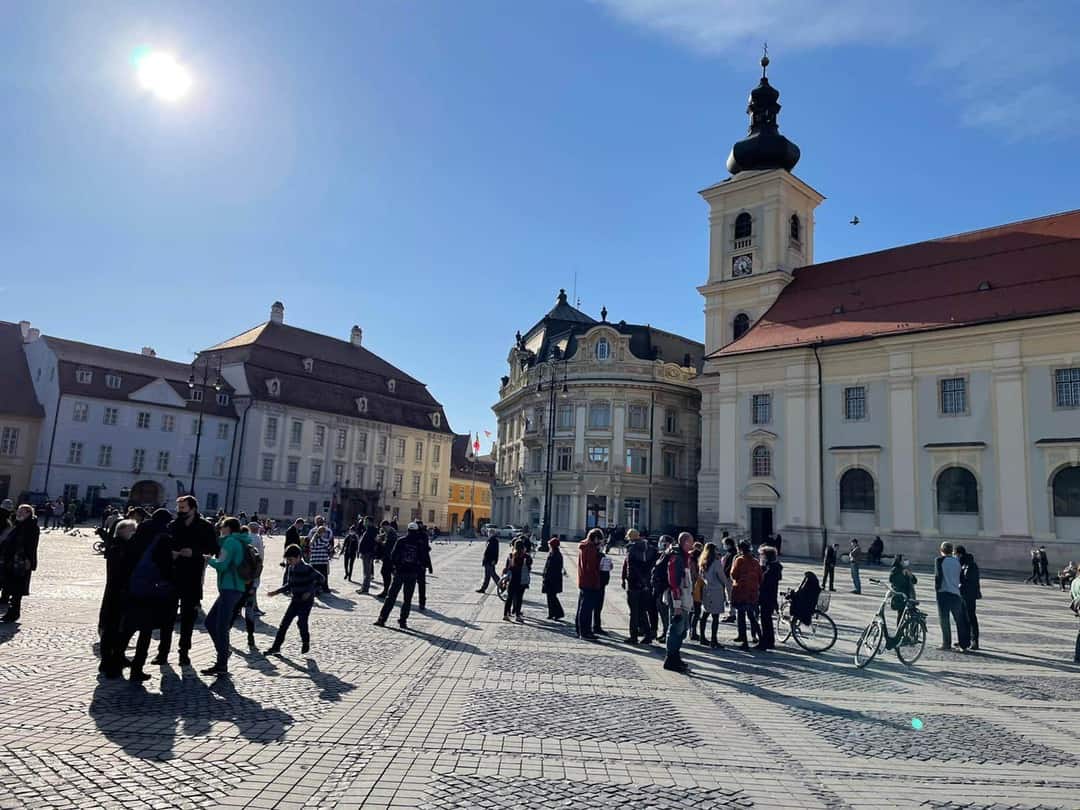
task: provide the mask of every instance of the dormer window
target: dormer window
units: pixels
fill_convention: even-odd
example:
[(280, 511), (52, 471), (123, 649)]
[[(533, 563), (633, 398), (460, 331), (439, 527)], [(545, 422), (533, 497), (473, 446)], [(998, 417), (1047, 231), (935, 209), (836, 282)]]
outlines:
[(313, 358), (303, 358), (302, 363), (303, 368), (305, 372), (309, 373), (313, 373), (314, 362)]
[(119, 389), (121, 385), (121, 379), (120, 375), (113, 373), (106, 373), (105, 378), (104, 378), (106, 387), (112, 389)]
[(230, 395), (226, 393), (218, 393), (216, 399), (218, 405), (223, 407), (228, 406), (230, 399)]
[(368, 410), (368, 402), (366, 397), (359, 397), (354, 400), (357, 408), (358, 413), (362, 414), (366, 414)]
[(76, 372), (76, 379), (79, 384), (91, 384), (93, 379), (93, 373), (91, 369), (79, 368)]
[(276, 378), (271, 378), (273, 379), (266, 380), (266, 384), (268, 395), (272, 397), (278, 397), (280, 394), (280, 389), (281, 387), (280, 380)]
[(749, 213), (743, 212), (736, 217), (734, 229), (734, 237), (736, 240), (749, 238), (752, 234), (752, 218)]
[(596, 358), (601, 361), (608, 360), (610, 356), (610, 345), (605, 338), (601, 338), (597, 341), (595, 350)]
[(387, 381), (387, 386), (389, 393), (396, 393), (396, 384), (397, 384), (395, 379), (391, 379)]
[(801, 242), (801, 223), (797, 214), (792, 214), (789, 223), (789, 232), (790, 240), (794, 242)]
[(193, 388), (190, 392), (190, 397), (191, 401), (196, 402), (202, 402), (204, 398), (204, 393), (202, 389), (198, 388)]
[(434, 427), (439, 428), (441, 425), (441, 414), (437, 412), (431, 413), (431, 420)]

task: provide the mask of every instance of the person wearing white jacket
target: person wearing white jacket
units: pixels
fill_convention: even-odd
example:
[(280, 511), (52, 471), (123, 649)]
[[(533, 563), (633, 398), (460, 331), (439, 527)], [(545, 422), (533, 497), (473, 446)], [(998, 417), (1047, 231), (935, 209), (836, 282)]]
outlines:
[[(699, 570), (704, 583), (699, 633), (701, 646), (709, 645), (714, 649), (723, 649), (717, 640), (718, 626), (722, 616), (727, 610), (727, 595), (731, 587), (731, 582), (724, 570), (724, 563), (716, 545), (710, 542), (706, 544), (699, 561)], [(707, 620), (712, 615), (711, 641), (706, 641), (705, 631)]]

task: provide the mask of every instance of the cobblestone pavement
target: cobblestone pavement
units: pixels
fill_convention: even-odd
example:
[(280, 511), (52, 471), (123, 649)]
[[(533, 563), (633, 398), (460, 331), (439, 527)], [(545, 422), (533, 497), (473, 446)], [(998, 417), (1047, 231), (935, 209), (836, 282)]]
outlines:
[[(0, 808), (487, 808), (956, 807), (1076, 808), (1080, 779), (1080, 709), (1071, 705), (1079, 680), (1071, 660), (1076, 624), (1060, 591), (985, 577), (980, 654), (932, 650), (939, 640), (930, 591), (919, 588), (932, 619), (927, 655), (909, 670), (886, 652), (865, 671), (850, 662), (859, 631), (876, 608), (881, 586), (866, 585), (863, 596), (835, 593), (831, 613), (841, 630), (835, 649), (813, 657), (786, 643), (772, 654), (706, 650), (688, 639), (683, 652), (694, 670), (690, 678), (663, 671), (661, 650), (625, 645), (626, 605), (616, 585), (607, 594), (604, 624), (612, 635), (595, 644), (576, 640), (570, 628), (544, 620), (543, 596), (530, 589), (524, 625), (504, 623), (496, 596), (476, 594), (483, 544), (436, 545), (426, 613), (412, 613), (410, 633), (372, 627), (379, 603), (342, 580), (341, 565), (332, 565), (333, 593), (312, 611), (313, 650), (302, 656), (294, 627), (282, 658), (266, 659), (238, 646), (231, 678), (214, 682), (196, 674), (213, 657), (210, 641), (200, 630), (193, 652), (195, 668), (156, 667), (146, 688), (97, 678), (94, 650), (103, 565), (86, 540), (49, 534), (42, 540), (42, 563), (19, 625), (0, 629)], [(268, 614), (256, 637), (265, 649), (286, 603), (262, 596)], [(797, 583), (808, 565), (788, 560), (785, 583)], [(569, 586), (563, 603), (572, 617), (576, 597)], [(281, 538), (271, 538), (267, 549), (279, 551)], [(725, 623), (721, 641), (734, 634)]]

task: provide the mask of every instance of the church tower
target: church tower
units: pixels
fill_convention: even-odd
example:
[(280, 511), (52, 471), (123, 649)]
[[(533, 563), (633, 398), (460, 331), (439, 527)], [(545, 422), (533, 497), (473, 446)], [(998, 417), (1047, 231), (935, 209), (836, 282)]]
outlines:
[(759, 319), (791, 280), (794, 268), (813, 263), (814, 211), (825, 197), (790, 173), (800, 158), (799, 148), (779, 132), (777, 118), (780, 110), (779, 93), (767, 79), (768, 55), (761, 58), (762, 74), (759, 84), (751, 91), (747, 111), (751, 120), (747, 137), (734, 145), (726, 163), (731, 177), (699, 192), (709, 205), (709, 274), (707, 283), (697, 289), (705, 299), (706, 335), (706, 356), (740, 337)]

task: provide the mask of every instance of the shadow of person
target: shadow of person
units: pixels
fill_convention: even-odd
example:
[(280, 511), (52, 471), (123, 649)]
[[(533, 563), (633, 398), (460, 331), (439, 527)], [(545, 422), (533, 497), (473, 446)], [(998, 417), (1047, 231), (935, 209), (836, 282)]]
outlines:
[(18, 633), (20, 626), (20, 622), (11, 622), (13, 623), (0, 624), (0, 645), (7, 643)]
[(477, 625), (461, 618), (447, 615), (430, 608), (426, 608), (421, 614), (417, 608), (417, 613), (422, 616), (437, 619), (443, 623), (458, 627), (469, 629), (479, 629), (479, 625)]
[(319, 699), (326, 702), (339, 702), (345, 694), (356, 689), (356, 685), (348, 682), (332, 674), (321, 671), (314, 659), (306, 658), (306, 665), (302, 665), (284, 657), (280, 659), (283, 664), (309, 676), (311, 680), (320, 690)]
[(487, 652), (470, 643), (456, 639), (424, 632), (411, 627), (406, 630), (396, 630), (403, 635), (423, 639), (433, 646), (440, 647), (452, 652), (462, 652), (472, 655), (488, 656)]
[(355, 601), (338, 596), (331, 593), (322, 593), (316, 599), (315, 606), (350, 611), (354, 610), (355, 605)]
[(218, 698), (212, 701), (211, 719), (229, 720), (235, 724), (242, 737), (254, 742), (273, 742), (281, 738), (286, 730), (293, 722), (293, 717), (280, 709), (264, 706), (257, 701), (238, 692), (231, 678), (219, 677), (205, 690)]

